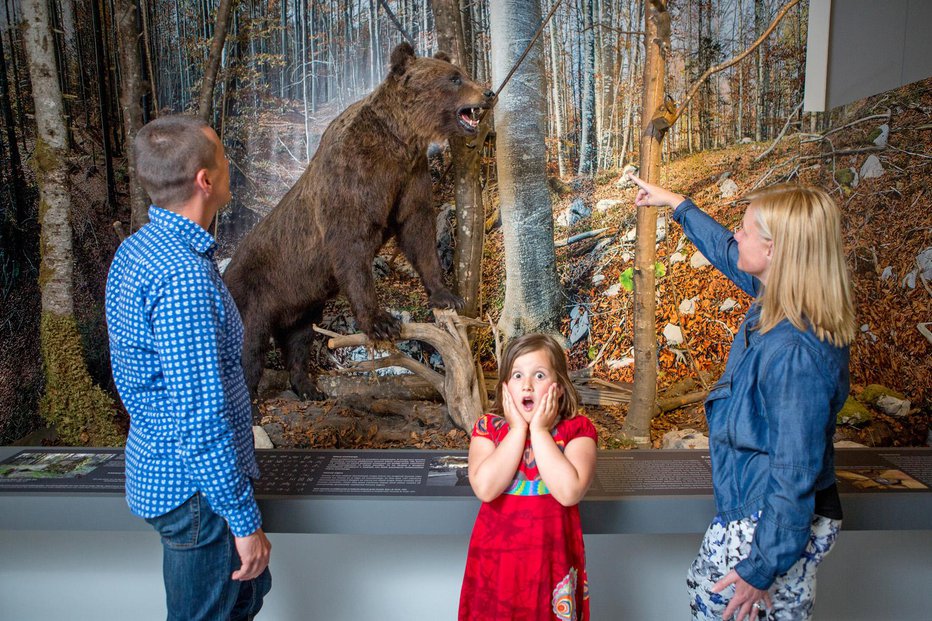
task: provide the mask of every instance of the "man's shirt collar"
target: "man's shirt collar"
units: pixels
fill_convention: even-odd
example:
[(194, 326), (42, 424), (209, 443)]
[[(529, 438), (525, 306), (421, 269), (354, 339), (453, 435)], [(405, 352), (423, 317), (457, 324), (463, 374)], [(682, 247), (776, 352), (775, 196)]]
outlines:
[(188, 243), (197, 253), (206, 255), (211, 259), (216, 248), (216, 241), (211, 234), (195, 222), (175, 212), (151, 204), (148, 214), (151, 223), (167, 230), (174, 235)]

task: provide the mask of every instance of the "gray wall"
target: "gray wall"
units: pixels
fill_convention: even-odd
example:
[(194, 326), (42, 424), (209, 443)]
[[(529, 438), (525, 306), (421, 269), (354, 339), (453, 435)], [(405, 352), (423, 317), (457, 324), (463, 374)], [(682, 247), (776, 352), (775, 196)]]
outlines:
[[(260, 618), (266, 621), (317, 619), (333, 621), (438, 621), (454, 619), (468, 540), (466, 536), (367, 536), (270, 534), (273, 547), (273, 590)], [(147, 532), (0, 531), (0, 618), (21, 621), (84, 621), (143, 621), (165, 619), (160, 568), (161, 550), (156, 534)], [(822, 621), (876, 621), (888, 619), (926, 621), (932, 617), (932, 531), (850, 531), (842, 533), (836, 547), (821, 569), (815, 619)], [(593, 620), (664, 621), (689, 618), (683, 575), (697, 548), (701, 535), (595, 535), (586, 537)]]

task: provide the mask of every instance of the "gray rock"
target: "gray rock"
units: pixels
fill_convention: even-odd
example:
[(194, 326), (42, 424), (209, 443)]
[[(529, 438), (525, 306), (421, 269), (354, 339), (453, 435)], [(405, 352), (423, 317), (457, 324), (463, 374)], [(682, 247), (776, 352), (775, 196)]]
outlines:
[(704, 267), (712, 265), (701, 253), (697, 251), (692, 255), (690, 259), (690, 263), (691, 267), (698, 269)]
[(391, 271), (388, 262), (382, 256), (376, 256), (373, 262), (372, 267), (373, 277), (378, 280), (386, 277)]
[(883, 269), (881, 276), (881, 280), (888, 280), (893, 277), (893, 270), (892, 266), (888, 266)]
[(906, 275), (901, 282), (901, 288), (916, 289), (916, 279), (918, 272), (916, 269), (906, 274)]
[(719, 187), (720, 193), (722, 198), (730, 198), (734, 196), (738, 193), (738, 187), (734, 180), (728, 178), (721, 183)]
[(598, 201), (596, 205), (596, 211), (600, 213), (604, 213), (611, 209), (614, 209), (624, 205), (626, 201), (615, 199), (603, 199)]
[(600, 283), (605, 280), (605, 276), (602, 274), (596, 274), (592, 277), (591, 281), (593, 285), (596, 285)]
[(860, 177), (864, 179), (878, 178), (884, 175), (884, 169), (878, 157), (872, 154), (865, 161), (860, 170)]
[(884, 124), (875, 130), (875, 133), (879, 132), (877, 136), (873, 140), (874, 144), (879, 147), (886, 147), (889, 139), (890, 128), (888, 124)]
[[(656, 231), (656, 240), (658, 243), (665, 240), (666, 236), (666, 219), (663, 215), (657, 218)], [(622, 236), (621, 241), (630, 243), (636, 241), (636, 228), (631, 228)]]
[(740, 140), (740, 144), (751, 144), (754, 140), (750, 137), (746, 136)]
[(621, 289), (621, 283), (615, 283), (603, 292), (603, 296), (609, 297), (613, 297), (618, 295)]
[(589, 313), (587, 308), (583, 305), (575, 305), (570, 313), (570, 341), (573, 345), (588, 333), (590, 325)]
[(891, 416), (898, 417), (904, 417), (908, 415), (911, 407), (911, 402), (908, 400), (902, 400), (890, 395), (883, 395), (877, 399), (876, 404), (881, 411)]
[(670, 263), (671, 265), (680, 263), (685, 261), (687, 257), (680, 252), (675, 252), (670, 258)]
[(738, 302), (731, 298), (727, 298), (721, 305), (719, 309), (720, 312), (728, 312), (733, 310), (738, 307)]
[(638, 174), (638, 166), (631, 164), (624, 167), (619, 178), (615, 183), (615, 187), (619, 189), (629, 189), (635, 187), (635, 184), (627, 179), (627, 175), (630, 173), (636, 175)]
[(718, 181), (720, 183), (731, 177), (732, 175), (731, 171), (725, 171), (719, 176)]
[(695, 298), (687, 298), (682, 301), (679, 306), (679, 310), (680, 314), (687, 315), (691, 315), (695, 313)]
[(556, 222), (558, 225), (566, 227), (571, 226), (587, 218), (591, 215), (591, 209), (586, 206), (582, 198), (577, 198), (572, 201), (571, 205), (558, 216)]
[(675, 430), (665, 433), (662, 440), (662, 448), (667, 449), (709, 449), (709, 443), (708, 439), (704, 434), (694, 429), (688, 428), (680, 430)]
[(683, 343), (684, 337), (681, 328), (673, 324), (668, 323), (663, 330), (663, 335), (668, 345), (674, 346)]
[(252, 428), (254, 439), (254, 449), (272, 449), (274, 446), (268, 434), (264, 428), (260, 426), (253, 426)]
[(932, 247), (928, 247), (919, 253), (916, 258), (916, 263), (919, 269), (921, 277), (926, 281), (932, 281)]

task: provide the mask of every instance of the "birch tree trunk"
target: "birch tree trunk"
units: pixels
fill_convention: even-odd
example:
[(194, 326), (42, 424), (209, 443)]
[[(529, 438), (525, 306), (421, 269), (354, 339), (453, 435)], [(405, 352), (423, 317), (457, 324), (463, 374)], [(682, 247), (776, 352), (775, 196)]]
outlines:
[(581, 96), (581, 118), (580, 147), (578, 171), (579, 175), (592, 175), (595, 167), (593, 161), (597, 153), (595, 146), (596, 117), (594, 32), (593, 25), (593, 0), (582, 0), (583, 38), (582, 68), (583, 72), (583, 86)]
[[(655, 409), (657, 368), (655, 273), (657, 207), (648, 206), (637, 209), (635, 266), (634, 270), (634, 384), (628, 413), (623, 430), (632, 439), (640, 443), (649, 441), (649, 425)], [(658, 183), (665, 130), (653, 123), (652, 118), (664, 102), (664, 85), (666, 69), (666, 52), (669, 48), (670, 20), (666, 0), (645, 0), (644, 26), (646, 51), (642, 100), (642, 130), (640, 146), (640, 177), (652, 183)]]
[(92, 382), (88, 372), (73, 310), (71, 205), (67, 174), (67, 136), (62, 98), (50, 32), (48, 7), (45, 0), (23, 0), (24, 38), (35, 109), (36, 142), (32, 160), (40, 193), (39, 211), (41, 260), (39, 277), (42, 302), (40, 337), (45, 379), (45, 390), (40, 405), (40, 414), (57, 429), (60, 439), (67, 444), (121, 444), (124, 440), (114, 421), (112, 400)]
[[(558, 173), (561, 179), (566, 176), (566, 167), (563, 148), (564, 126), (562, 102), (562, 84), (559, 57), (559, 47), (557, 43), (557, 32), (555, 16), (548, 24), (548, 30), (550, 45), (551, 75), (551, 109), (554, 116), (554, 138), (555, 152), (558, 165)], [(551, 7), (555, 1), (551, 1)]]
[(125, 140), (129, 191), (130, 195), (130, 230), (134, 231), (148, 222), (147, 206), (149, 201), (138, 181), (134, 151), (132, 146), (136, 135), (143, 124), (143, 112), (141, 104), (143, 94), (139, 48), (140, 33), (137, 26), (136, 5), (135, 0), (116, 0), (116, 25), (118, 33), (121, 85), (120, 98), (123, 120), (123, 129)]
[[(454, 262), (456, 291), (465, 301), (463, 315), (475, 318), (479, 311), (479, 292), (481, 276), (481, 262), (484, 243), (484, 209), (479, 175), (482, 147), (490, 125), (490, 118), (486, 117), (480, 128), (478, 137), (471, 141), (458, 136), (451, 137), (449, 141), (452, 156), (455, 188), (456, 240), (454, 247)], [(471, 66), (466, 57), (465, 45), (459, 12), (459, 0), (432, 0), (434, 18), (438, 41), (438, 49), (449, 54), (454, 64), (462, 68)]]
[(206, 122), (210, 123), (213, 95), (221, 60), (224, 45), (232, 11), (233, 0), (220, 0), (214, 30), (214, 34), (200, 91), (198, 105), (198, 116)]
[[(505, 250), (506, 292), (499, 328), (506, 338), (534, 331), (552, 332), (558, 328), (562, 309), (562, 295), (555, 264), (552, 207), (546, 181), (546, 91), (542, 73), (542, 43), (538, 41), (502, 92), (496, 110), (497, 164)], [(500, 84), (532, 38), (541, 22), (540, 6), (537, 0), (490, 0), (491, 70), (493, 83)]]

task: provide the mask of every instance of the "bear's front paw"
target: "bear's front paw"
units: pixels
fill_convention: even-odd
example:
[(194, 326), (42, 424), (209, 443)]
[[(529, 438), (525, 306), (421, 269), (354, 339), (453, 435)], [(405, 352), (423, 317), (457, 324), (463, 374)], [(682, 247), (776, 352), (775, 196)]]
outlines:
[(466, 304), (463, 299), (446, 289), (442, 289), (435, 292), (429, 299), (430, 306), (434, 308), (462, 310)]
[(400, 336), (401, 323), (398, 319), (383, 311), (379, 311), (372, 321), (368, 328), (364, 327), (364, 331), (371, 340), (382, 341), (392, 341), (397, 340)]

